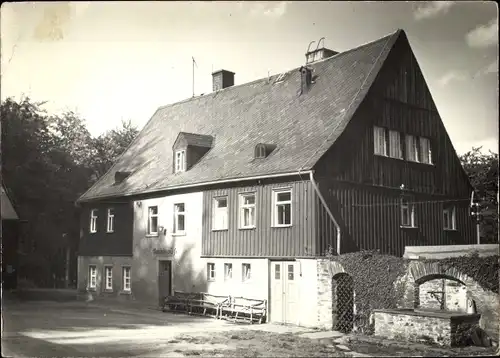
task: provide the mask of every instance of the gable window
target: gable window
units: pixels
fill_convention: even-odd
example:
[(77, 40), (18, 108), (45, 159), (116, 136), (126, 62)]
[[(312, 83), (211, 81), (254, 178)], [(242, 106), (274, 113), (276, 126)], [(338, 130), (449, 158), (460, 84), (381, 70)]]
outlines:
[(107, 211), (107, 231), (108, 233), (112, 233), (114, 230), (114, 210), (113, 208), (109, 208)]
[(443, 222), (444, 230), (456, 230), (456, 210), (454, 206), (449, 206), (451, 207), (446, 207), (443, 211)]
[(97, 231), (97, 217), (98, 219), (97, 211), (98, 213), (97, 209), (92, 209), (90, 213), (90, 233), (96, 233)]
[(148, 235), (158, 235), (158, 206), (151, 206), (149, 207), (148, 208)]
[(112, 290), (113, 286), (112, 279), (112, 266), (105, 266), (105, 289), (108, 290)]
[(184, 233), (185, 229), (185, 207), (184, 203), (177, 203), (179, 204), (174, 204), (174, 225), (173, 232), (179, 234), (180, 234)]
[(91, 289), (95, 289), (97, 285), (97, 267), (94, 265), (89, 265), (89, 266), (88, 287)]
[(415, 227), (415, 208), (414, 203), (410, 202), (409, 198), (403, 197), (400, 204), (401, 210), (401, 226), (406, 227)]
[(240, 194), (240, 228), (255, 228), (255, 193), (251, 193), (249, 194)]
[(210, 281), (215, 281), (216, 275), (215, 268), (215, 264), (213, 263), (207, 263), (207, 280)]
[(418, 142), (417, 137), (416, 137), (412, 135), (406, 135), (406, 159), (410, 161), (418, 162), (419, 161), (419, 157)]
[(225, 280), (233, 279), (232, 278), (232, 264), (230, 263), (225, 263), (224, 266), (224, 276)]
[(123, 280), (122, 285), (123, 291), (129, 292), (131, 289), (131, 268), (129, 267), (123, 267), (122, 270), (122, 276)]
[(265, 158), (266, 156), (266, 148), (264, 144), (257, 144), (255, 148), (255, 158)]
[(214, 198), (213, 219), (213, 230), (224, 230), (228, 229), (228, 208), (227, 197)]
[(424, 137), (420, 137), (419, 140), (419, 147), (420, 151), (419, 156), (420, 162), (427, 164), (432, 164), (432, 157), (431, 144), (429, 139)]
[(393, 158), (402, 159), (403, 159), (402, 147), (401, 138), (400, 132), (392, 130), (390, 130), (389, 133), (389, 156)]
[(387, 156), (387, 133), (385, 128), (374, 126), (374, 153), (377, 155)]
[(242, 266), (242, 280), (243, 282), (248, 281), (251, 279), (251, 265), (247, 263), (243, 263)]
[(180, 150), (175, 152), (175, 172), (181, 172), (185, 171), (186, 157), (185, 152), (186, 154), (185, 150)]
[(292, 203), (291, 196), (292, 192), (290, 188), (287, 190), (273, 191), (273, 199), (274, 203), (273, 214), (273, 222), (275, 227), (292, 226)]

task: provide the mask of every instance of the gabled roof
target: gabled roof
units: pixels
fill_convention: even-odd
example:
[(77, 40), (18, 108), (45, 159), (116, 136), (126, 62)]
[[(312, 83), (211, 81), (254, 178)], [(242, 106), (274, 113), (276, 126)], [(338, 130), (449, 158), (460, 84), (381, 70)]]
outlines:
[[(301, 81), (299, 67), (287, 72), (283, 81), (275, 83), (276, 76), (265, 78), (159, 108), (143, 129), (111, 169), (78, 200), (85, 201), (102, 198), (138, 194), (171, 189), (181, 186), (261, 175), (270, 175), (311, 169), (341, 134), (367, 93), (394, 44), (403, 31), (398, 31), (375, 41), (308, 65), (313, 71), (314, 83), (306, 94), (300, 94)], [(212, 136), (215, 140), (212, 148), (190, 170), (180, 173), (172, 173), (172, 147), (180, 132)], [(253, 161), (256, 143), (274, 143), (278, 146), (266, 160)], [(115, 171), (132, 171), (131, 175), (122, 184), (113, 185)]]
[(1, 186), (1, 205), (0, 203), (1, 209), (1, 220), (18, 220), (19, 218), (12, 204), (2, 183)]
[(181, 142), (189, 146), (207, 147), (211, 147), (212, 146), (213, 138), (212, 136), (192, 133), (180, 132), (177, 139), (176, 139), (175, 143)]

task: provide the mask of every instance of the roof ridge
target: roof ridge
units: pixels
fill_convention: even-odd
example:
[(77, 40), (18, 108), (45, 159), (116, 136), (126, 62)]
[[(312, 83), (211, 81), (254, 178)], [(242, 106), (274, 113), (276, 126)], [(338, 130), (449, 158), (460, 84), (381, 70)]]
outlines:
[[(190, 97), (180, 101), (161, 106), (156, 110), (161, 110), (172, 107), (178, 104), (186, 103), (191, 101), (197, 99), (210, 96), (210, 95), (215, 96), (224, 91), (233, 89), (238, 88), (249, 85), (254, 84), (261, 81), (267, 81), (271, 76), (267, 77), (262, 77), (258, 79), (236, 85), (231, 86), (212, 92), (203, 95), (192, 97)], [(403, 30), (399, 29), (389, 34), (374, 40), (370, 41), (358, 46), (339, 53), (333, 56), (323, 59), (314, 62), (308, 65), (314, 65), (341, 57), (341, 55), (349, 54), (355, 51), (382, 41), (387, 39), (399, 32), (403, 32)], [(293, 72), (301, 68), (303, 65), (297, 66), (289, 70), (283, 71), (275, 75), (285, 74)]]

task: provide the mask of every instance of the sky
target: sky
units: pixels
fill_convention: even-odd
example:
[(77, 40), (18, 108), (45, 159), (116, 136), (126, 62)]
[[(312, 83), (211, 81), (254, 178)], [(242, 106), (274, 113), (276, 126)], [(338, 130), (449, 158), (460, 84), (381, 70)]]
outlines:
[(119, 126), (122, 120), (130, 120), (141, 129), (159, 107), (191, 97), (193, 90), (193, 56), (196, 62), (194, 73), (195, 95), (212, 92), (212, 72), (221, 68), (235, 72), (235, 85), (241, 84), (298, 67), (304, 63), (306, 50), (310, 42), (325, 37), (325, 47), (341, 52), (377, 39), (400, 29), (405, 31), (455, 149), (460, 154), (478, 146), (498, 153), (498, 8), (495, 2), (460, 2), (446, 1), (424, 2), (267, 2), (116, 2), (36, 2), (1, 3), (1, 98), (27, 96), (36, 101), (47, 101), (44, 107), (50, 114), (70, 110), (84, 117), (93, 136)]

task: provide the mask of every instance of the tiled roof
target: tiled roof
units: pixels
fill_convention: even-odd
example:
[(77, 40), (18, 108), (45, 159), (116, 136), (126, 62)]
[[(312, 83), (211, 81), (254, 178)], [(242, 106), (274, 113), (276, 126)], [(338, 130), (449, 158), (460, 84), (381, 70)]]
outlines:
[[(404, 31), (399, 31), (375, 41), (309, 65), (313, 70), (314, 83), (307, 93), (300, 94), (301, 79), (298, 68), (289, 71), (281, 82), (274, 83), (277, 76), (258, 80), (159, 108), (140, 133), (111, 169), (82, 196), (79, 201), (151, 192), (176, 188), (180, 186), (253, 176), (293, 172), (311, 169), (319, 159), (341, 134), (369, 89), (396, 40)], [(172, 173), (172, 147), (180, 132), (214, 137), (212, 148), (188, 172)], [(273, 143), (278, 146), (265, 160), (253, 161), (254, 149), (257, 143)], [(113, 185), (115, 171), (132, 171), (131, 175), (121, 184)]]
[(178, 137), (183, 139), (187, 145), (203, 147), (212, 147), (213, 137), (210, 136), (191, 133), (181, 132)]

